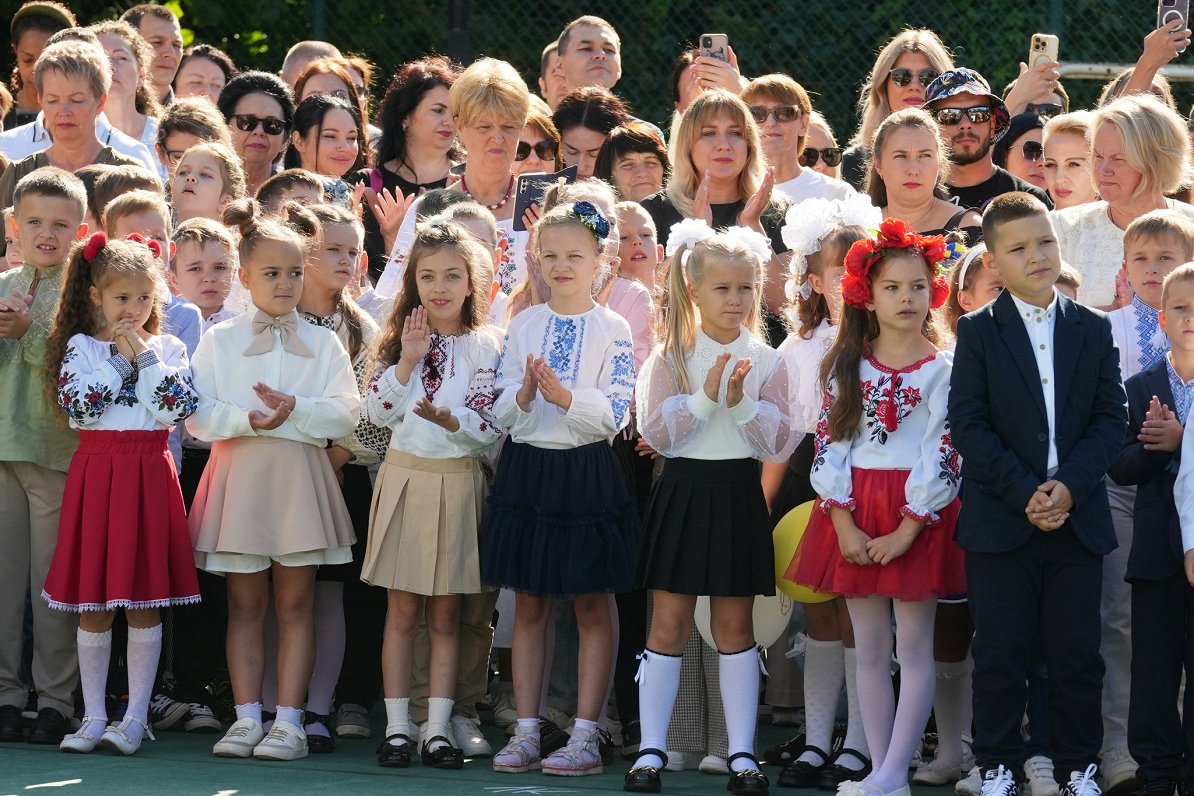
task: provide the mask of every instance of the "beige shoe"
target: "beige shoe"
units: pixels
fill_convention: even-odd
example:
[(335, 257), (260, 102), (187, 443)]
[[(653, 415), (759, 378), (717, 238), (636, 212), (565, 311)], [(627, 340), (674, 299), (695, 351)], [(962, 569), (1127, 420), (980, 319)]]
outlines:
[(253, 757), (257, 759), (286, 761), (300, 759), (308, 756), (309, 751), (305, 732), (302, 727), (280, 720), (275, 720), (272, 729), (253, 749)]

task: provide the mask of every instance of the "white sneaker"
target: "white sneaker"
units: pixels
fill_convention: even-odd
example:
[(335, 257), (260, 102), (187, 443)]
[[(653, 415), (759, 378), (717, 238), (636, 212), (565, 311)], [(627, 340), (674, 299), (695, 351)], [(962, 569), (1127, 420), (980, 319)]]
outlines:
[(212, 747), (214, 756), (246, 758), (251, 756), (254, 748), (264, 738), (265, 733), (257, 719), (247, 717), (238, 720), (232, 724), (221, 740)]
[(667, 763), (664, 769), (672, 771), (680, 771), (697, 769), (700, 765), (700, 761), (695, 753), (692, 753), (667, 750)]
[(371, 737), (371, 726), (369, 720), (369, 712), (364, 706), (346, 703), (340, 706), (335, 717), (335, 734), (342, 738), (358, 738), (367, 739)]
[(516, 729), (518, 715), (514, 703), (514, 697), (512, 688), (502, 688), (493, 704), (493, 724), (503, 730), (508, 736), (512, 736)]
[(961, 762), (952, 763), (936, 758), (930, 761), (922, 761), (911, 778), (912, 784), (939, 786), (955, 782), (962, 778), (964, 773)]
[(1019, 789), (1011, 772), (1007, 770), (1004, 766), (1000, 765), (997, 769), (989, 770), (982, 779), (981, 796), (1018, 796)]
[(493, 749), (482, 733), (479, 720), (458, 714), (453, 714), (450, 718), (450, 725), (455, 746), (462, 750), (465, 758), (493, 757)]
[(955, 785), (954, 791), (957, 796), (979, 796), (981, 791), (983, 782), (980, 770), (977, 766), (972, 766), (967, 776), (959, 780)]
[(730, 773), (726, 759), (715, 755), (710, 754), (705, 756), (697, 766), (699, 771), (706, 774), (718, 774), (722, 775)]
[(1060, 789), (1054, 775), (1054, 767), (1051, 759), (1044, 756), (1035, 756), (1025, 760), (1024, 771), (1030, 796), (1059, 796)]
[(1102, 792), (1097, 783), (1096, 777), (1098, 769), (1096, 765), (1090, 764), (1085, 771), (1073, 771), (1069, 780), (1061, 789), (1062, 796), (1102, 796)]
[(305, 731), (300, 727), (285, 721), (275, 720), (272, 729), (252, 750), (253, 758), (269, 760), (293, 760), (308, 757), (308, 746)]
[(1102, 755), (1100, 768), (1102, 776), (1102, 791), (1110, 796), (1119, 796), (1135, 791), (1138, 787), (1137, 773), (1138, 765), (1131, 756), (1128, 749), (1123, 747), (1118, 747), (1105, 751)]

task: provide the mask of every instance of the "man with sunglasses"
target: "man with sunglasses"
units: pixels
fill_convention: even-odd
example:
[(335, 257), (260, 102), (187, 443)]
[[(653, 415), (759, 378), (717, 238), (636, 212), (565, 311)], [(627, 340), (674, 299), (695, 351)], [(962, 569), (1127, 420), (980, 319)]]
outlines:
[(1052, 204), (1046, 192), (1016, 177), (993, 162), (992, 146), (1005, 134), (1009, 124), (1009, 114), (1002, 100), (991, 91), (987, 82), (979, 73), (967, 68), (958, 68), (941, 73), (926, 89), (924, 109), (938, 122), (949, 149), (951, 164), (947, 186), (951, 195), (959, 205), (981, 211), (990, 200), (999, 195), (1015, 191), (1029, 192), (1052, 209)]
[(759, 128), (762, 149), (770, 166), (774, 169), (775, 189), (797, 202), (810, 198), (844, 199), (856, 192), (848, 183), (825, 176), (811, 168), (818, 158), (834, 159), (840, 164), (841, 154), (840, 149), (819, 150), (806, 148), (812, 105), (806, 90), (788, 75), (771, 74), (756, 78), (749, 82), (741, 94)]

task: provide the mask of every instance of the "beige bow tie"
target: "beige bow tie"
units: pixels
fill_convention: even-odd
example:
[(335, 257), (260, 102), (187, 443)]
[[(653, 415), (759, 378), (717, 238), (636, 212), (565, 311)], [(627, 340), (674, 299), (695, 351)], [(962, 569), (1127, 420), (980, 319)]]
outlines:
[(243, 353), (247, 356), (266, 354), (273, 350), (274, 342), (273, 330), (277, 330), (280, 335), (283, 349), (290, 353), (307, 358), (313, 358), (314, 354), (302, 341), (297, 332), (299, 320), (297, 312), (293, 311), (283, 316), (273, 318), (258, 309), (252, 321), (253, 340), (250, 345)]

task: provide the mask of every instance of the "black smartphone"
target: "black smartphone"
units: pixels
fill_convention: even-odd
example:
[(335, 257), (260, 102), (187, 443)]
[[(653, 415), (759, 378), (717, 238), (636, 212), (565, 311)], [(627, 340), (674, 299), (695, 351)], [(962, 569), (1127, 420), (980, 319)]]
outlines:
[(523, 221), (524, 214), (531, 204), (541, 203), (548, 186), (561, 181), (568, 183), (576, 182), (579, 167), (573, 165), (553, 174), (541, 173), (533, 173), (520, 175), (517, 179), (515, 194), (515, 204), (513, 220), (513, 227), (515, 231), (526, 231), (526, 227)]

